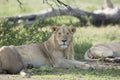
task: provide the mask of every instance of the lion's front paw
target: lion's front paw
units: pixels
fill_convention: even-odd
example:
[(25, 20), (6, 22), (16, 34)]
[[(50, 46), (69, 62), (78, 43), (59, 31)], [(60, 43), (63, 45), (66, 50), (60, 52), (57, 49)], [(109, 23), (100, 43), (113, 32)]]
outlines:
[(84, 64), (86, 65), (82, 68), (85, 69), (90, 69), (92, 67), (88, 64)]
[(82, 64), (84, 63), (81, 64), (76, 66), (78, 68), (85, 69), (89, 69), (91, 66), (88, 64), (84, 64), (86, 63)]
[(21, 70), (23, 71), (20, 71), (20, 74), (22, 77), (29, 78), (31, 77), (29, 72), (24, 71), (26, 70)]

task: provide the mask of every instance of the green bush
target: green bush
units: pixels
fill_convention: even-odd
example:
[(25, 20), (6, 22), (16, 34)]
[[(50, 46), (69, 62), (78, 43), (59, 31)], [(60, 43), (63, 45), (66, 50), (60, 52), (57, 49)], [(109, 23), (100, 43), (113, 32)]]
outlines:
[(17, 26), (10, 24), (10, 22), (6, 20), (1, 20), (0, 23), (0, 46), (7, 45), (5, 46), (10, 45), (19, 45), (31, 43), (40, 42), (47, 40), (51, 34), (48, 30), (43, 30), (41, 25), (40, 28), (38, 24), (40, 23), (36, 23), (32, 25), (26, 26), (22, 26), (24, 25)]
[(75, 55), (75, 59), (79, 60), (83, 60), (84, 58), (84, 54), (92, 45), (93, 44), (89, 41), (85, 41), (87, 40), (77, 43), (74, 44)]

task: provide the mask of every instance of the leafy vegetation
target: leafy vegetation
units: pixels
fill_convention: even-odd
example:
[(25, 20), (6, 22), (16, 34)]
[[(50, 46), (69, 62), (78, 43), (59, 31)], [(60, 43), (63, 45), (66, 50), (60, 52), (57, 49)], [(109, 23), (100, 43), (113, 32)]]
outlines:
[(44, 41), (48, 39), (50, 37), (51, 33), (49, 30), (42, 30), (42, 25), (38, 25), (38, 23), (36, 23), (30, 26), (31, 25), (25, 25), (27, 26), (21, 25), (19, 26), (11, 25), (9, 21), (3, 20), (2, 20), (0, 24), (0, 46), (16, 45), (20, 45), (25, 44), (39, 42)]
[[(50, 37), (51, 33), (50, 28), (51, 27), (55, 25), (60, 26), (65, 23), (68, 27), (69, 26), (72, 24), (77, 30), (74, 36), (74, 41), (73, 41), (75, 52), (75, 58), (78, 60), (84, 60), (83, 56), (86, 50), (90, 48), (93, 45), (100, 43), (104, 43), (115, 42), (120, 41), (120, 25), (114, 25), (102, 26), (99, 28), (97, 28), (91, 25), (89, 26), (79, 26), (82, 24), (76, 18), (68, 16), (67, 17), (63, 16), (61, 17), (57, 17), (48, 19), (44, 21), (37, 21), (35, 24), (31, 25), (18, 25), (20, 26), (14, 25), (10, 22), (6, 20), (0, 19), (0, 46), (17, 45), (27, 44), (34, 43), (42, 42), (46, 40)], [(120, 70), (113, 69), (103, 70), (84, 70), (71, 68), (69, 69), (61, 69), (44, 66), (38, 69), (31, 69), (30, 71), (35, 79), (35, 80), (39, 79), (44, 80), (119, 80), (120, 78)], [(31, 1), (23, 0), (19, 0), (23, 2), (23, 9), (20, 8), (16, 0), (11, 0), (7, 2), (6, 1), (8, 0), (0, 0), (0, 17), (14, 15), (30, 13), (34, 13), (39, 12), (39, 11), (44, 9), (44, 10), (49, 8), (49, 6), (45, 4), (42, 3), (42, 0), (29, 0)], [(92, 11), (97, 8), (100, 8), (102, 4), (102, 0), (99, 1), (99, 5), (97, 0), (90, 0), (92, 1), (87, 0), (62, 0), (65, 2), (69, 4), (74, 7), (77, 7), (81, 9)], [(113, 2), (118, 5), (120, 1), (120, 0), (114, 0)]]

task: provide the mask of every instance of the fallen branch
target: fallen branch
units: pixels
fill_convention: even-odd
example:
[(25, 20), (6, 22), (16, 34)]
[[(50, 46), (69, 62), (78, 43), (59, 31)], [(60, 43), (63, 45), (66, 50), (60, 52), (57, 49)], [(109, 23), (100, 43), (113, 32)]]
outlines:
[(14, 16), (4, 17), (6, 18), (10, 21), (16, 21), (13, 23), (18, 24), (32, 24), (38, 20), (45, 20), (45, 19), (57, 16), (72, 16), (78, 18), (81, 22), (83, 24), (87, 24), (85, 23), (89, 20), (92, 24), (98, 25), (96, 26), (107, 24), (113, 23), (114, 24), (120, 22), (120, 9), (118, 8), (110, 8), (113, 6), (108, 6), (108, 8), (103, 9), (94, 11), (93, 13), (78, 9), (74, 8), (70, 8), (58, 9), (54, 9), (43, 11), (39, 13), (34, 14), (30, 14), (22, 15)]
[(116, 7), (114, 7), (113, 2), (112, 4), (111, 0), (104, 0), (104, 2), (105, 8), (103, 9), (96, 10), (93, 12), (94, 14), (103, 15), (105, 16), (105, 20), (101, 21), (104, 22), (101, 24), (107, 24), (114, 23), (112, 24), (119, 23), (120, 21), (120, 8)]
[[(23, 15), (14, 16), (4, 17), (7, 18), (9, 20), (14, 20), (19, 22), (19, 20), (26, 20), (27, 18), (27, 22), (24, 21), (24, 24), (30, 24), (34, 23), (36, 20), (37, 19), (43, 20), (47, 18), (58, 16), (64, 16), (62, 15), (66, 16), (65, 15), (69, 16), (73, 16), (77, 18), (82, 21), (83, 21), (84, 18), (80, 17), (83, 16), (88, 16), (92, 14), (92, 13), (87, 12), (82, 10), (77, 9), (73, 9), (67, 8), (69, 9), (54, 9), (43, 11), (39, 13), (35, 14), (31, 14)], [(29, 22), (30, 20), (30, 23)]]

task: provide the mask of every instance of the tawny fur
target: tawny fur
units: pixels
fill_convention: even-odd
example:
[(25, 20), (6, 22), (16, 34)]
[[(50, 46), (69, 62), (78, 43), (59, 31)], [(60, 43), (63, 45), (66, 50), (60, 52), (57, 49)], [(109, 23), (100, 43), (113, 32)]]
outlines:
[(84, 56), (85, 59), (88, 60), (96, 60), (100, 58), (113, 57), (120, 57), (120, 42), (114, 42), (116, 43), (103, 44), (99, 44), (94, 46), (87, 50)]

